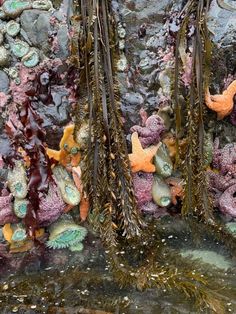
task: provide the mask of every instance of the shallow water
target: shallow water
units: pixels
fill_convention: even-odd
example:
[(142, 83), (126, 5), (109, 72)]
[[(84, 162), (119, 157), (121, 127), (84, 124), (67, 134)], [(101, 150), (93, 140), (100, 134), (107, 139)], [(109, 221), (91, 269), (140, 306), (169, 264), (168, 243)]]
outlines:
[[(0, 300), (2, 313), (96, 313), (122, 313), (129, 314), (138, 313), (142, 314), (151, 313), (197, 313), (191, 300), (173, 290), (169, 291), (164, 291), (156, 289), (150, 289), (142, 292), (132, 287), (120, 288), (109, 271), (106, 263), (105, 254), (99, 240), (90, 232), (85, 242), (84, 252), (76, 253), (65, 250), (46, 251), (40, 257), (39, 252), (32, 255), (22, 254), (23, 264), (18, 266), (20, 259), (11, 265), (14, 270), (1, 280), (0, 288), (1, 294)], [(232, 286), (232, 292), (236, 288), (235, 271), (236, 262), (231, 259), (228, 251), (220, 244), (212, 239), (203, 237), (201, 244), (195, 246), (198, 251), (207, 249), (214, 253), (210, 256), (215, 258), (216, 254), (220, 254), (220, 259), (224, 259), (233, 267), (222, 270), (217, 268), (219, 260), (210, 260), (211, 265), (197, 262), (197, 271), (207, 271), (208, 276), (215, 276), (219, 286), (215, 293), (221, 295), (221, 290), (225, 286)], [(173, 218), (164, 218), (162, 226), (163, 230), (162, 241), (166, 241), (168, 247), (171, 247), (178, 251), (193, 249), (193, 240), (191, 234), (183, 230), (183, 223), (176, 221), (173, 229)], [(222, 291), (228, 308), (235, 314), (236, 308), (236, 302), (229, 289), (228, 295)]]

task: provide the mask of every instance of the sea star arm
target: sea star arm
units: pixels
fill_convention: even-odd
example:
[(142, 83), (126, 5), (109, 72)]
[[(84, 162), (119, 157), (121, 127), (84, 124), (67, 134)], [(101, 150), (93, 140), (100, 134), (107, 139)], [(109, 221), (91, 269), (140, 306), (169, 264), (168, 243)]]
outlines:
[(143, 149), (140, 141), (138, 137), (138, 133), (136, 132), (134, 132), (131, 136), (132, 148), (132, 152), (135, 153), (142, 153)]

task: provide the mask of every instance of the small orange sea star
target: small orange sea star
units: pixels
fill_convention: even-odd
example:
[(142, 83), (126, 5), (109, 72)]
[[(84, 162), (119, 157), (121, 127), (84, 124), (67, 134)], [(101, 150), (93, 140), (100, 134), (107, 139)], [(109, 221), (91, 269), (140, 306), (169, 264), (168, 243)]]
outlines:
[(174, 177), (170, 177), (166, 179), (166, 183), (167, 183), (170, 185), (171, 195), (172, 202), (175, 206), (177, 203), (177, 197), (180, 197), (178, 198), (183, 199), (184, 195), (183, 180), (179, 178)]
[(215, 95), (211, 95), (209, 91), (209, 88), (206, 89), (205, 98), (205, 102), (208, 108), (209, 108), (217, 113), (217, 119), (220, 120), (231, 113), (234, 104), (233, 99), (236, 92), (236, 81), (235, 79), (221, 95), (217, 94)]
[(131, 167), (132, 172), (144, 171), (145, 172), (155, 172), (155, 167), (152, 163), (152, 160), (157, 151), (157, 150), (160, 145), (160, 144), (143, 149), (142, 146), (138, 137), (138, 133), (134, 132), (131, 137), (132, 147), (132, 152), (129, 156)]
[(73, 134), (74, 132), (74, 124), (65, 127), (62, 139), (61, 140), (59, 145), (60, 149), (59, 151), (54, 150), (47, 148), (46, 151), (49, 157), (54, 159), (67, 168), (69, 167), (70, 168), (78, 165), (80, 161), (79, 145), (75, 142)]

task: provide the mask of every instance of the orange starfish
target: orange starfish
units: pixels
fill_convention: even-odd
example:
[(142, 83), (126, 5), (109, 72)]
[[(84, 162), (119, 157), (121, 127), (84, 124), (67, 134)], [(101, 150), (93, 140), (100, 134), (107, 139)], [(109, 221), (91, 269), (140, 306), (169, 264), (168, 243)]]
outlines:
[(217, 119), (219, 120), (230, 114), (233, 108), (234, 103), (233, 98), (236, 92), (236, 80), (234, 80), (222, 94), (222, 95), (217, 94), (215, 95), (211, 95), (209, 91), (209, 88), (206, 89), (205, 97), (205, 101), (208, 108), (209, 108), (217, 113)]
[(54, 159), (67, 168), (70, 169), (70, 168), (78, 165), (80, 161), (79, 145), (75, 142), (73, 134), (74, 132), (74, 124), (65, 127), (62, 139), (61, 140), (59, 145), (60, 149), (59, 151), (54, 150), (47, 148), (46, 151), (49, 157)]
[(139, 139), (138, 137), (138, 133), (134, 132), (131, 137), (132, 147), (132, 152), (129, 156), (130, 163), (132, 172), (144, 171), (145, 172), (155, 172), (156, 170), (154, 165), (152, 164), (152, 160), (158, 149), (160, 145), (160, 144), (143, 149)]
[[(167, 149), (168, 147), (169, 154), (171, 158), (174, 158), (176, 154), (176, 139), (172, 136), (174, 135), (167, 135), (162, 141), (165, 145), (166, 143)], [(186, 143), (186, 139), (183, 139), (179, 140), (179, 145), (181, 148), (185, 146), (187, 142)]]
[(174, 177), (170, 177), (166, 179), (166, 184), (167, 182), (170, 186), (171, 194), (171, 199), (173, 204), (176, 205), (177, 203), (177, 197), (181, 197), (179, 198), (183, 199), (184, 193), (183, 184), (183, 180), (182, 180), (179, 178)]
[(81, 171), (81, 167), (79, 166), (77, 167), (73, 167), (72, 170), (72, 174), (75, 184), (77, 188), (81, 194), (81, 199), (79, 208), (80, 212), (80, 217), (82, 221), (85, 221), (88, 215), (90, 206), (89, 200), (85, 193), (83, 191), (83, 186), (81, 178), (82, 173)]

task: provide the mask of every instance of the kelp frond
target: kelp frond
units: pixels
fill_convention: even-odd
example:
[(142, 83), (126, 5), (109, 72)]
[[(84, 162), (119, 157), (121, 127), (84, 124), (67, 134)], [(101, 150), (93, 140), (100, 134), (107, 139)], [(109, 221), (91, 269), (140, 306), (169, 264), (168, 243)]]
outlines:
[[(188, 144), (188, 150), (181, 166), (179, 160), (177, 160), (184, 173), (186, 185), (185, 188), (185, 195), (182, 210), (183, 215), (193, 214), (201, 219), (206, 221), (213, 218), (213, 208), (207, 188), (207, 184), (205, 168), (205, 160), (204, 143), (205, 139), (204, 120), (205, 113), (204, 98), (204, 92), (209, 80), (211, 45), (208, 35), (206, 20), (207, 11), (209, 7), (209, 1), (188, 1), (186, 7), (183, 11), (184, 15), (177, 38), (175, 58), (176, 65), (175, 72), (175, 83), (174, 94), (176, 113), (176, 133), (178, 139), (182, 128), (184, 128)], [(188, 42), (186, 29), (190, 18), (190, 14), (195, 30), (191, 38), (192, 52), (192, 79), (189, 90), (189, 95), (185, 97), (186, 107), (181, 109), (179, 103), (179, 96), (180, 84), (179, 80), (180, 58), (180, 48), (185, 51), (188, 49), (187, 44)], [(186, 125), (181, 124), (181, 114), (186, 113)]]
[[(114, 77), (115, 61), (112, 57), (113, 53), (110, 48), (115, 46), (115, 37), (108, 13), (109, 9), (109, 2), (105, 1), (84, 1), (80, 0), (80, 6), (82, 38), (79, 50), (82, 56), (80, 59), (80, 79), (79, 84), (86, 88), (87, 93), (86, 104), (88, 107), (86, 119), (88, 119), (90, 127), (90, 139), (84, 157), (83, 181), (85, 189), (90, 197), (93, 210), (92, 217), (95, 227), (99, 229), (102, 236), (109, 236), (108, 231), (104, 226), (110, 225), (109, 231), (119, 229), (125, 236), (133, 236), (139, 234), (142, 223), (138, 213), (132, 185), (132, 180), (122, 123), (117, 84)], [(81, 118), (78, 113), (76, 116), (76, 125), (80, 124)]]

